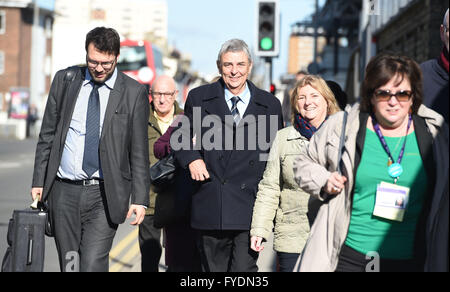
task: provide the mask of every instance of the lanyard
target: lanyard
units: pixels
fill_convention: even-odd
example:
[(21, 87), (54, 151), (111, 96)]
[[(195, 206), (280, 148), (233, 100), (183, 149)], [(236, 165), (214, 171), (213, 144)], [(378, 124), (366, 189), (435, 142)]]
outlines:
[(373, 126), (378, 137), (384, 149), (388, 155), (389, 157), (389, 164), (388, 162), (389, 170), (388, 168), (389, 175), (395, 179), (395, 183), (397, 181), (399, 176), (402, 174), (403, 170), (401, 166), (401, 162), (403, 157), (406, 145), (406, 142), (408, 134), (412, 121), (412, 116), (413, 115), (409, 114), (409, 119), (405, 137), (404, 142), (402, 147), (396, 164), (395, 162), (385, 139), (382, 133), (379, 125), (374, 115), (372, 115)]

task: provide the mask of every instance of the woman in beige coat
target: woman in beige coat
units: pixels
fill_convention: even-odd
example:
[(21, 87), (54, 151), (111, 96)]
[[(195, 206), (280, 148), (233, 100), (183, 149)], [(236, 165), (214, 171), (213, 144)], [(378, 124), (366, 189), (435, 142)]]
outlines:
[[(259, 185), (259, 189), (254, 207), (250, 234), (251, 238), (251, 248), (259, 253), (263, 248), (261, 244), (263, 239), (267, 240), (273, 229), (275, 218), (274, 249), (277, 253), (281, 271), (292, 271), (296, 261), (303, 248), (309, 233), (310, 226), (308, 220), (313, 220), (314, 214), (308, 214), (308, 203), (310, 196), (300, 189), (294, 180), (293, 167), (293, 161), (299, 154), (305, 151), (311, 137), (326, 119), (330, 115), (340, 110), (334, 95), (323, 79), (317, 76), (308, 75), (297, 83), (290, 98), (292, 110), (292, 126), (286, 128), (279, 131), (273, 143), (264, 175)], [(310, 201), (310, 213), (314, 213), (311, 207), (315, 203)]]
[[(294, 164), (295, 179), (304, 190), (323, 201), (300, 260), (300, 271), (448, 271), (449, 196), (448, 189), (449, 162), (448, 149), (448, 127), (440, 115), (422, 105), (422, 78), (419, 66), (411, 59), (403, 56), (381, 55), (376, 57), (368, 64), (361, 92), (361, 103), (346, 109), (348, 120), (345, 130), (345, 146), (341, 161), (337, 161), (344, 114), (339, 113), (331, 117), (310, 142), (308, 149)], [(341, 164), (342, 174), (335, 171)]]

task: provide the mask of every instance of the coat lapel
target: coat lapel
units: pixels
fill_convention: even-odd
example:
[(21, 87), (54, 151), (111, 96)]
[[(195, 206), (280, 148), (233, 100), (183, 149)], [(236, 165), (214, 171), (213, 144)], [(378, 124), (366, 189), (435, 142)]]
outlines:
[(104, 119), (102, 132), (100, 140), (102, 140), (103, 139), (105, 134), (111, 123), (112, 116), (113, 116), (118, 105), (122, 97), (122, 93), (124, 86), (123, 84), (124, 80), (122, 74), (123, 73), (118, 72), (117, 77), (117, 79), (113, 89), (111, 90), (106, 110)]
[(257, 88), (256, 87), (252, 82), (248, 81), (247, 84), (249, 87), (251, 94), (251, 96), (249, 104), (244, 114), (243, 119), (250, 115), (254, 116), (254, 119), (249, 119), (248, 122), (243, 123), (242, 120), (238, 127), (240, 127), (245, 126), (257, 122), (258, 118), (258, 116), (267, 114), (268, 105), (258, 92)]
[[(62, 102), (67, 101), (62, 109), (61, 117), (63, 120), (63, 125), (61, 138), (60, 142), (62, 146), (65, 142), (67, 134), (70, 124), (77, 99), (83, 82), (85, 78), (85, 73), (86, 67), (81, 67), (79, 72), (77, 72), (76, 76), (73, 82), (70, 82), (69, 86), (65, 93), (65, 96), (62, 97)], [(59, 148), (62, 149), (62, 147)]]
[[(203, 100), (203, 104), (206, 114), (211, 115), (217, 115), (225, 124), (225, 116), (232, 116), (229, 108), (225, 100), (224, 87), (223, 81), (219, 80), (213, 88), (212, 86), (211, 93), (205, 94), (205, 98)], [(250, 102), (244, 114), (243, 119), (249, 115), (253, 115), (256, 119), (249, 119), (249, 122), (241, 123), (240, 122), (239, 127), (251, 124), (257, 121), (258, 115), (265, 115), (267, 112), (268, 106), (264, 99), (259, 95), (255, 86), (252, 82), (248, 81), (247, 84), (249, 87), (251, 94)]]
[(210, 90), (205, 96), (203, 100), (204, 111), (205, 111), (207, 115), (215, 115), (219, 117), (224, 124), (226, 115), (232, 115), (226, 103), (225, 98), (224, 89), (222, 81), (217, 81), (214, 85)]

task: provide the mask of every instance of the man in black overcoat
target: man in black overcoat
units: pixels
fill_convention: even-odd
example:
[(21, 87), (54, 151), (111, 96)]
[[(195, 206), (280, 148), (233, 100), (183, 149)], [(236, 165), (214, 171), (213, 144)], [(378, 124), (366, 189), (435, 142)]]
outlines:
[(171, 144), (180, 165), (190, 171), (191, 178), (197, 182), (197, 189), (192, 199), (191, 226), (198, 231), (197, 239), (203, 270), (209, 272), (257, 272), (257, 253), (250, 249), (250, 237), (249, 233), (253, 208), (259, 182), (262, 178), (271, 144), (277, 132), (283, 126), (281, 105), (278, 99), (271, 94), (256, 87), (248, 78), (251, 72), (253, 62), (248, 47), (243, 40), (233, 39), (224, 44), (219, 53), (217, 64), (221, 78), (216, 82), (191, 90), (185, 105), (185, 121), (172, 135)]

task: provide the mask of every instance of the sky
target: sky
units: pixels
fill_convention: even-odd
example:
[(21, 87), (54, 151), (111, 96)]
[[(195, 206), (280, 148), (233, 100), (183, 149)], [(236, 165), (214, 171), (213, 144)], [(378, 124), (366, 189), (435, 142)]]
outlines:
[[(226, 41), (233, 38), (239, 38), (245, 41), (252, 51), (255, 47), (256, 29), (256, 0), (166, 0), (168, 4), (168, 32), (169, 44), (174, 46), (184, 54), (189, 54), (192, 59), (192, 70), (201, 72), (206, 75), (214, 76), (218, 74), (216, 63), (218, 53), (222, 44)], [(281, 34), (280, 57), (273, 59), (273, 76), (276, 80), (287, 71), (288, 49), (288, 42), (291, 29), (291, 25), (308, 17), (314, 12), (315, 0), (279, 0), (281, 16)], [(321, 6), (325, 0), (319, 0)]]

